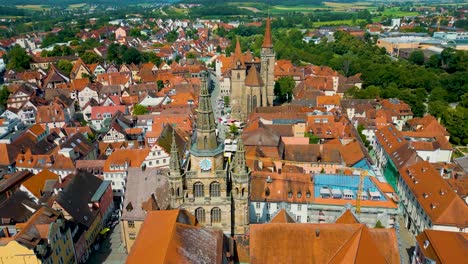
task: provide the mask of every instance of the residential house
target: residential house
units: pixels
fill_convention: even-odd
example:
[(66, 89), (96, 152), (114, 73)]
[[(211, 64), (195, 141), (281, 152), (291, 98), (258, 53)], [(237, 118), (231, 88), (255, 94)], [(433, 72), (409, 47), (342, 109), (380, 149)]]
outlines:
[(416, 235), (427, 229), (468, 233), (468, 205), (454, 191), (433, 167), (426, 161), (421, 161), (413, 165), (400, 169), (400, 177), (398, 181), (398, 191), (400, 199), (399, 205), (402, 212), (406, 227), (411, 232)]
[(122, 214), (120, 218), (121, 222), (121, 228), (122, 240), (127, 251), (130, 252), (140, 230), (147, 215), (150, 211), (167, 209), (169, 205), (169, 184), (167, 178), (167, 170), (156, 168), (148, 168), (144, 170), (140, 168), (129, 168), (128, 173), (125, 196), (123, 204)]
[(15, 235), (11, 235), (9, 229), (4, 229), (3, 235), (0, 239), (1, 243), (0, 250), (0, 261), (7, 263), (43, 263), (48, 264), (57, 263), (61, 264), (68, 263), (77, 263), (75, 256), (70, 228), (60, 213), (45, 206), (43, 206), (33, 214), (31, 218), (23, 224), (17, 225), (18, 231)]
[[(78, 171), (75, 175), (71, 174), (65, 179), (63, 184), (56, 190), (57, 193), (52, 203), (52, 208), (62, 213), (67, 220), (73, 222), (77, 225), (76, 229), (72, 231), (77, 261), (82, 262), (86, 260), (99, 233), (105, 224), (113, 209), (113, 202), (110, 196), (110, 187), (109, 183), (89, 173), (82, 171)], [(75, 237), (76, 233), (80, 235), (80, 238)], [(85, 232), (77, 232), (80, 228)], [(83, 241), (78, 243), (75, 241)]]
[(129, 168), (141, 168), (143, 165), (146, 158), (150, 152), (150, 149), (116, 149), (107, 159), (104, 166), (104, 179), (112, 181), (112, 188), (115, 196), (123, 198), (125, 191), (125, 186)]
[(419, 234), (416, 238), (417, 240), (410, 264), (415, 264), (434, 263), (438, 264), (445, 263), (456, 263), (466, 258), (466, 252), (468, 252), (468, 234), (459, 232), (453, 232), (430, 230), (428, 229)]

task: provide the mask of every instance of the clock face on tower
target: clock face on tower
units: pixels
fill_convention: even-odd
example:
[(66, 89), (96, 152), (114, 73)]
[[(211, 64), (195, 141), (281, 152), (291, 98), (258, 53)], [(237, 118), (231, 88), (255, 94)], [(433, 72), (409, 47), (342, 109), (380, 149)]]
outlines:
[(202, 159), (199, 164), (202, 171), (209, 171), (211, 169), (212, 165), (212, 164), (211, 160), (204, 158), (206, 159)]

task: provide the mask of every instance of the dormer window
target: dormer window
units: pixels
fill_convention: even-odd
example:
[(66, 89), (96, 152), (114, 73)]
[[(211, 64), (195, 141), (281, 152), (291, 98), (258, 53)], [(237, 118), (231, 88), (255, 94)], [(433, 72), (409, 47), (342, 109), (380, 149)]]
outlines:
[(288, 194), (288, 198), (292, 198), (292, 191), (289, 191)]
[(300, 192), (297, 193), (297, 198), (301, 198), (302, 197), (302, 193)]

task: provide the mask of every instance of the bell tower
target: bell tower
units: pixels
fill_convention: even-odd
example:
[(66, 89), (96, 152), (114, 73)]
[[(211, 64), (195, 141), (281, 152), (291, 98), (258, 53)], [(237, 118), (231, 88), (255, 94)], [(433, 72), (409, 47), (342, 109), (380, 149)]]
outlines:
[(175, 129), (176, 128), (172, 127), (172, 138), (170, 158), (170, 166), (169, 164), (170, 169), (168, 173), (169, 182), (170, 188), (170, 204), (171, 208), (178, 208), (183, 202), (184, 193), (183, 184), (183, 180), (180, 168), (180, 162), (179, 155), (176, 143), (175, 134)]
[(266, 21), (266, 28), (265, 32), (264, 39), (261, 50), (261, 77), (264, 83), (262, 91), (262, 106), (272, 106), (274, 99), (274, 86), (275, 82), (274, 77), (275, 57), (275, 53), (273, 47), (271, 32), (271, 22), (269, 16)]
[(249, 209), (248, 205), (249, 203), (250, 181), (249, 176), (250, 172), (246, 166), (245, 153), (244, 145), (241, 136), (239, 136), (237, 148), (232, 164), (231, 176), (232, 182), (232, 205), (233, 225), (233, 235), (240, 235), (248, 233), (249, 219)]
[(198, 101), (197, 119), (195, 131), (190, 149), (190, 162), (187, 170), (184, 174), (184, 179), (186, 186), (186, 191), (184, 195), (182, 207), (193, 213), (199, 223), (203, 225), (222, 230), (227, 234), (231, 234), (231, 199), (228, 195), (228, 172), (224, 160), (224, 144), (218, 141), (216, 133), (216, 127), (212, 105), (206, 82), (206, 75), (201, 78), (201, 86)]

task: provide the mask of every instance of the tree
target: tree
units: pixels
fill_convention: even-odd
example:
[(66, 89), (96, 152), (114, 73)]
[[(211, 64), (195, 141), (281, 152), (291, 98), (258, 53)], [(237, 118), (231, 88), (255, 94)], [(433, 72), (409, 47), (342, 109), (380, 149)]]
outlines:
[(62, 72), (68, 74), (66, 75), (70, 75), (70, 73), (73, 67), (73, 65), (70, 61), (66, 60), (60, 60), (57, 65), (58, 69), (62, 71)]
[(177, 40), (178, 36), (178, 33), (175, 31), (170, 31), (166, 36), (166, 41), (169, 42), (175, 42), (173, 41)]
[(88, 64), (99, 63), (103, 61), (102, 59), (103, 58), (98, 55), (92, 52), (85, 52), (81, 57), (84, 63)]
[(309, 138), (309, 144), (318, 144), (320, 142), (320, 138), (316, 136), (311, 132), (305, 132), (304, 135), (305, 137)]
[(385, 225), (384, 227), (380, 220), (378, 220), (375, 225), (375, 228), (385, 228)]
[(134, 63), (135, 64), (139, 64), (142, 60), (142, 56), (140, 52), (135, 48), (131, 47), (132, 48), (129, 48), (123, 53), (122, 58), (122, 62), (128, 64)]
[(292, 98), (292, 92), (295, 87), (295, 83), (294, 79), (290, 76), (286, 76), (288, 77), (282, 77), (277, 81), (275, 82), (274, 91), (278, 103), (290, 102)]
[(416, 50), (412, 52), (411, 52), (408, 58), (408, 61), (414, 64), (419, 65), (423, 65), (424, 63), (424, 53), (420, 50)]
[(149, 112), (147, 108), (148, 107), (142, 106), (144, 105), (137, 104), (136, 106), (135, 104), (133, 111), (133, 115), (143, 115), (148, 113)]
[(157, 84), (158, 90), (159, 91), (164, 88), (164, 82), (161, 80), (157, 80)]
[(190, 52), (186, 54), (186, 58), (189, 59), (195, 59), (196, 57), (196, 55), (194, 53)]
[(7, 69), (18, 71), (20, 71), (31, 68), (30, 67), (30, 62), (32, 59), (26, 52), (25, 50), (18, 45), (15, 45), (6, 56), (7, 61)]
[(7, 86), (3, 85), (0, 91), (0, 107), (5, 107), (6, 105), (7, 100), (10, 94), (10, 93)]
[(239, 131), (238, 127), (234, 124), (231, 124), (229, 128), (229, 130), (231, 134), (231, 135), (235, 136), (238, 135)]

